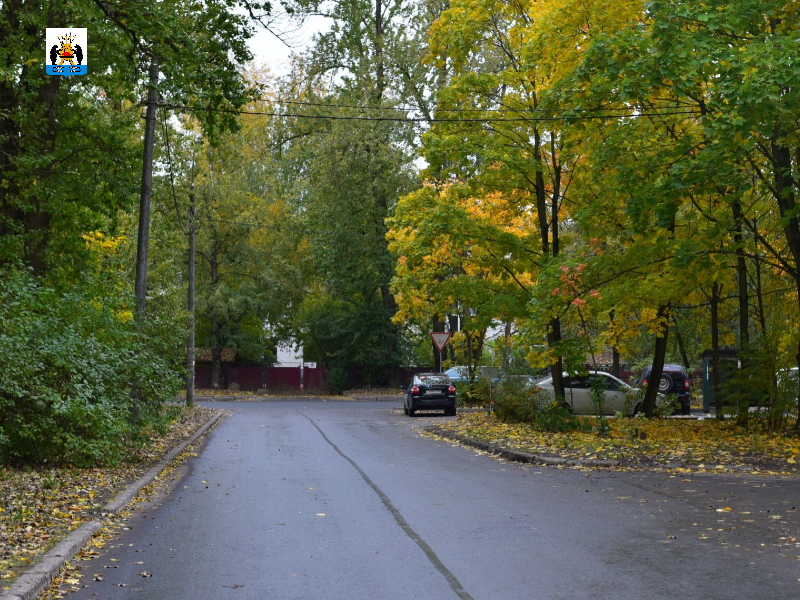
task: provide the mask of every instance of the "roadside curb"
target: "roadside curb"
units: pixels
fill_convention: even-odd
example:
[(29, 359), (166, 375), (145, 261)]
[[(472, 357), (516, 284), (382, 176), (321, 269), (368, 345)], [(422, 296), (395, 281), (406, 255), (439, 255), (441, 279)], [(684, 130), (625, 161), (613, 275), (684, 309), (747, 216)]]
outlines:
[[(0, 600), (33, 600), (48, 587), (67, 561), (71, 560), (103, 525), (102, 516), (86, 522), (67, 535), (67, 537), (46, 553), (34, 564), (18, 577), (9, 589), (0, 594)], [(152, 482), (186, 447), (195, 442), (223, 417), (224, 413), (220, 412), (213, 416), (190, 437), (179, 444), (164, 456), (156, 465), (118, 494), (99, 511), (102, 515), (115, 514), (122, 510), (138, 493), (141, 489)]]
[(360, 395), (354, 397), (356, 401), (402, 401), (405, 396), (399, 395)]
[[(464, 436), (438, 426), (429, 426), (421, 429), (427, 432), (446, 439), (456, 441), (465, 446), (487, 452), (510, 461), (532, 464), (538, 464), (554, 466), (575, 466), (605, 468), (611, 468), (623, 466), (641, 469), (641, 465), (632, 465), (620, 460), (596, 459), (576, 459), (528, 453), (507, 448), (503, 446)], [(760, 474), (760, 468), (750, 465), (720, 465), (719, 468), (689, 463), (665, 463), (651, 466), (657, 469), (663, 469), (669, 471), (675, 469), (685, 469), (684, 472), (701, 473), (723, 473)], [(792, 476), (787, 473), (782, 473), (783, 477)], [(796, 468), (792, 470), (796, 477)]]
[(499, 445), (463, 436), (437, 426), (424, 427), (423, 430), (443, 438), (456, 441), (466, 446), (481, 450), (511, 461), (532, 464), (541, 464), (555, 466), (577, 466), (610, 468), (620, 466), (622, 461), (617, 461), (601, 459), (571, 459), (560, 457), (540, 455), (509, 449)]

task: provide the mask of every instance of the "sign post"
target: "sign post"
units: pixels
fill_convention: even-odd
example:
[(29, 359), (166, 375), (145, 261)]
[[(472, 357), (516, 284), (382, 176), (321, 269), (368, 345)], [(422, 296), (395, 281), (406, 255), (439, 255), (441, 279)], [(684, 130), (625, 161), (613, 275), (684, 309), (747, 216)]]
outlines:
[(442, 353), (443, 349), (446, 345), (451, 335), (451, 332), (431, 332), (430, 335), (432, 339), (434, 344), (437, 348), (439, 352), (440, 366), (440, 373), (442, 369)]

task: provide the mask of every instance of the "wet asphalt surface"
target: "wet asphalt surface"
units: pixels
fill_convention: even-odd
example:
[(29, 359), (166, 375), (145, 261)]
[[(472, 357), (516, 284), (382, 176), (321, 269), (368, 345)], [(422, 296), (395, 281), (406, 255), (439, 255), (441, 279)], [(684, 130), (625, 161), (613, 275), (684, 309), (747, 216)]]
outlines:
[(81, 563), (81, 589), (66, 596), (71, 599), (380, 599), (701, 599), (800, 599), (800, 481), (759, 477), (591, 471), (528, 466), (504, 462), (462, 447), (417, 435), (414, 426), (445, 420), (441, 417), (403, 417), (398, 404), (385, 402), (326, 402), (297, 399), (289, 401), (212, 403), (233, 412), (210, 435), (204, 449), (173, 478), (173, 486), (140, 507), (98, 557)]

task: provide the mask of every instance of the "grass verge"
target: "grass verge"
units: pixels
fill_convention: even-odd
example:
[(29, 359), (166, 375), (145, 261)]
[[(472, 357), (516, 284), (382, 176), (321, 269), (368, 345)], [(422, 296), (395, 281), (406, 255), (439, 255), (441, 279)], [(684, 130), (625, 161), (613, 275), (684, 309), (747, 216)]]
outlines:
[(458, 419), (443, 423), (442, 427), (463, 436), (530, 453), (576, 459), (601, 459), (621, 461), (625, 468), (656, 468), (701, 471), (751, 470), (757, 472), (794, 476), (798, 474), (797, 466), (800, 461), (800, 439), (789, 430), (774, 432), (752, 429), (746, 430), (728, 421), (667, 419), (605, 419), (608, 426), (607, 436), (600, 437), (597, 432), (597, 419), (587, 418), (587, 432), (556, 433), (537, 431), (531, 425), (503, 423), (492, 415), (480, 414), (461, 414)]
[(139, 449), (129, 462), (113, 468), (32, 467), (22, 468), (0, 467), (0, 589), (13, 581), (24, 567), (30, 564), (68, 534), (93, 516), (111, 498), (128, 484), (146, 472), (171, 449), (190, 436), (214, 414), (217, 410), (195, 406), (191, 408), (182, 407), (176, 419), (172, 422), (164, 435), (151, 435), (149, 444)]

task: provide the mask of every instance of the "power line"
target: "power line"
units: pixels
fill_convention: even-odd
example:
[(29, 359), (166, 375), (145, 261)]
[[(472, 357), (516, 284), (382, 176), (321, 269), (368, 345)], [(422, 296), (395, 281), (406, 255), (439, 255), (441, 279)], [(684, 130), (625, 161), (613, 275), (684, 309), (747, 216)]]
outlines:
[[(276, 99), (261, 96), (257, 97), (245, 97), (244, 101), (265, 103), (278, 106), (289, 105), (350, 109), (370, 111), (417, 112), (421, 109), (415, 106), (402, 105), (398, 106), (388, 106), (384, 105), (374, 106), (359, 104), (346, 104), (332, 103), (320, 101), (316, 102), (298, 100)], [(489, 113), (522, 112), (526, 110), (537, 112), (559, 114), (584, 112), (605, 112), (612, 111), (617, 112), (626, 110), (633, 111), (639, 110), (635, 107), (599, 107), (583, 109), (567, 109), (545, 108), (528, 109), (500, 108), (447, 108), (435, 107), (434, 112), (459, 113)], [(656, 99), (656, 101), (668, 101), (673, 104), (665, 104), (655, 108), (659, 109), (668, 110), (686, 108), (685, 104), (674, 104), (674, 100), (662, 99)]]
[(353, 238), (363, 238), (372, 237), (385, 239), (385, 236), (377, 233), (372, 234), (366, 233), (340, 232), (340, 231), (316, 229), (312, 228), (301, 228), (282, 225), (269, 225), (261, 223), (257, 223), (237, 221), (215, 218), (203, 218), (197, 217), (197, 221), (213, 223), (220, 223), (237, 226), (274, 230), (279, 232), (283, 231), (307, 234), (311, 233), (316, 234), (335, 236), (347, 236)]
[(192, 112), (209, 112), (229, 114), (248, 115), (319, 120), (367, 121), (376, 122), (405, 122), (450, 123), (480, 123), (503, 122), (548, 122), (568, 120), (572, 121), (583, 120), (631, 118), (654, 116), (692, 115), (701, 116), (700, 112), (692, 110), (682, 111), (625, 113), (598, 115), (565, 115), (554, 117), (515, 117), (461, 118), (441, 118), (427, 119), (423, 117), (397, 117), (350, 115), (319, 115), (265, 111), (253, 111), (205, 107), (195, 107), (184, 105), (160, 103), (162, 107)]
[[(378, 111), (410, 112), (419, 111), (419, 107), (409, 106), (374, 106), (351, 104), (344, 104), (290, 100), (258, 98), (247, 99), (254, 102), (262, 102), (275, 105), (292, 105), (363, 110)], [(515, 112), (519, 113), (528, 110), (535, 112), (565, 114), (581, 112), (577, 109), (554, 109), (538, 108), (534, 109), (494, 108), (447, 108), (435, 107), (434, 112), (457, 113), (494, 113)], [(617, 112), (627, 110), (636, 111), (635, 107), (623, 108), (598, 107), (589, 109), (583, 109), (582, 112), (600, 112), (613, 111)], [(656, 108), (667, 110), (686, 108), (681, 105), (665, 105)]]
[(169, 129), (167, 123), (166, 109), (162, 111), (162, 117), (165, 139), (165, 145), (167, 154), (169, 178), (174, 206), (179, 227), (188, 233), (189, 224), (187, 219), (187, 226), (184, 227), (181, 217), (177, 199), (175, 191), (174, 178), (169, 135)]

